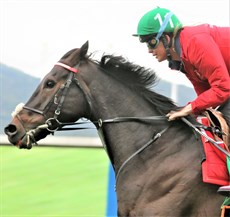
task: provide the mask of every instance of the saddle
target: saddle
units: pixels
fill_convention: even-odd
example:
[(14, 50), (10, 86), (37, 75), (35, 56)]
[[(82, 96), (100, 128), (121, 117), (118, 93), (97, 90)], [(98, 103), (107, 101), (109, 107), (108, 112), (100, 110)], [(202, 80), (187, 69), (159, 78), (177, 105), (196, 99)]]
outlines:
[(230, 137), (229, 128), (221, 112), (218, 111), (214, 109), (210, 108), (204, 112), (204, 114), (208, 119), (212, 128), (216, 130), (215, 131), (214, 133), (213, 131), (214, 137), (217, 141), (223, 140), (223, 141), (228, 147), (230, 146), (229, 141), (230, 143)]
[[(225, 154), (218, 149), (209, 141), (202, 135), (201, 138), (203, 145), (203, 149), (205, 154), (205, 158), (202, 162), (202, 170), (203, 182), (208, 183), (219, 185), (230, 185), (229, 179), (229, 175), (227, 165), (227, 158)], [(204, 126), (200, 130), (210, 138), (218, 142), (218, 145), (223, 149), (229, 152), (228, 146), (229, 138), (229, 129), (226, 122), (223, 117), (221, 113), (217, 111), (212, 109), (208, 109), (208, 110), (204, 112), (204, 116), (198, 116), (196, 120)]]

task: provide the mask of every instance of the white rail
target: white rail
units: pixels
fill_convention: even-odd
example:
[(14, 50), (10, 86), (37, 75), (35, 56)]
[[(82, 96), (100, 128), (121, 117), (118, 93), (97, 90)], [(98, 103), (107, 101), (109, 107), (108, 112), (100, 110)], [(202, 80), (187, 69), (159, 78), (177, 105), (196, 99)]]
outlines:
[[(90, 147), (101, 148), (102, 146), (102, 144), (99, 138), (97, 137), (75, 137), (67, 136), (69, 137), (59, 136), (47, 136), (45, 139), (41, 140), (38, 142), (38, 146), (43, 146), (66, 147)], [(6, 135), (0, 135), (0, 145), (11, 145), (8, 140)]]

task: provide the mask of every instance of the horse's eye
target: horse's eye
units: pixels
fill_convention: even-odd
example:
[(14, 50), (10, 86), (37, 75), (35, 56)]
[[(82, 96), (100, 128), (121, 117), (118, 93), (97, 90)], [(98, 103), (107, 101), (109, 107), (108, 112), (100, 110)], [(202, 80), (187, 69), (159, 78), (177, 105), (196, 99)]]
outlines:
[(53, 88), (54, 87), (56, 83), (52, 80), (47, 80), (49, 81), (46, 81), (45, 87), (48, 88)]

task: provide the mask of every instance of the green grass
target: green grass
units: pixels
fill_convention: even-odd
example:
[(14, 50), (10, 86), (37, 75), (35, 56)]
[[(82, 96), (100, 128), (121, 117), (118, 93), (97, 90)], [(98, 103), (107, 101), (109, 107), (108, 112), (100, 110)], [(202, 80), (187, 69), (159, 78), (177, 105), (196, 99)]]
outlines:
[(108, 168), (109, 165), (107, 155), (103, 149), (64, 148), (37, 148), (35, 147), (30, 150), (19, 150), (14, 147), (10, 147), (0, 146), (0, 153), (0, 217), (64, 217), (105, 216), (106, 208), (106, 199)]

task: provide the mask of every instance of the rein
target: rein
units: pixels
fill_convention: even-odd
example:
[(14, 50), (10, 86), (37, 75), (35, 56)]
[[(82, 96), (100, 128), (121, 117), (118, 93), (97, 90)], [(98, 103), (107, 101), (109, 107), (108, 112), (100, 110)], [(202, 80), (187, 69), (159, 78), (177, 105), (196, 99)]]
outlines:
[(223, 144), (223, 141), (216, 141), (211, 138), (204, 133), (198, 128), (203, 128), (203, 125), (201, 125), (201, 127), (198, 126), (198, 127), (195, 126), (185, 118), (183, 117), (180, 119), (196, 132), (200, 135), (202, 136), (210, 142), (219, 150), (224, 153), (224, 154), (230, 158), (230, 153), (226, 151), (226, 150), (219, 146), (219, 144)]
[[(164, 120), (166, 121), (168, 119), (164, 116), (147, 116), (143, 117), (117, 117), (110, 119), (106, 119), (104, 120), (100, 119), (97, 121), (92, 121), (90, 122), (96, 125), (96, 126), (101, 127), (105, 124), (108, 123), (113, 123), (132, 122), (136, 122), (148, 124), (151, 124), (152, 122)], [(51, 132), (60, 131), (74, 130), (83, 129), (92, 129), (87, 127), (82, 128), (76, 127), (77, 128), (72, 127), (68, 128), (63, 128), (64, 126), (77, 125), (85, 124), (90, 123), (89, 121), (79, 122), (68, 122), (64, 123), (59, 121), (55, 118), (51, 118), (46, 121), (46, 123), (42, 126), (46, 127), (47, 130)]]

